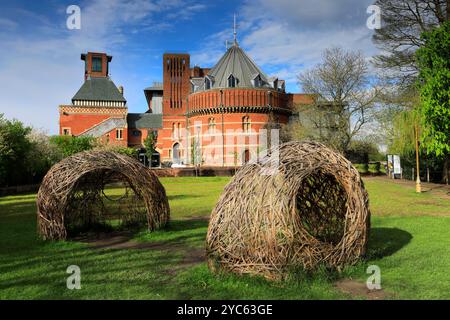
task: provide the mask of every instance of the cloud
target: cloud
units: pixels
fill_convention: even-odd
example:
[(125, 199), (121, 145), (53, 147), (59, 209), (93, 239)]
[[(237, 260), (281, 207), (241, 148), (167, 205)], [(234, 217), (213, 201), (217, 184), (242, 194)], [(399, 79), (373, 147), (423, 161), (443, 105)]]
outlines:
[(12, 30), (17, 28), (18, 25), (17, 22), (14, 21), (6, 18), (0, 18), (0, 29), (8, 30)]
[[(119, 85), (125, 85), (125, 93), (131, 112), (141, 110), (144, 105), (137, 106), (141, 101), (145, 101), (142, 90), (145, 86), (142, 79), (132, 68), (139, 57), (141, 63), (143, 55), (154, 55), (148, 44), (144, 45), (138, 41), (132, 41), (132, 36), (140, 37), (144, 33), (148, 39), (157, 32), (171, 28), (176, 21), (167, 20), (167, 15), (174, 15), (188, 19), (197, 13), (205, 9), (205, 5), (198, 5), (193, 1), (169, 0), (97, 0), (89, 1), (85, 0), (80, 3), (81, 13), (81, 30), (67, 30), (66, 25), (66, 6), (51, 7), (43, 13), (17, 7), (10, 11), (15, 20), (0, 17), (0, 57), (0, 94), (2, 98), (0, 105), (0, 113), (4, 113), (9, 118), (16, 118), (27, 124), (45, 129), (54, 135), (58, 130), (58, 105), (68, 103), (83, 82), (83, 63), (80, 59), (80, 53), (88, 51), (104, 51), (115, 56), (111, 71), (113, 80)], [(188, 13), (181, 13), (188, 6)]]
[[(255, 61), (268, 73), (287, 81), (288, 89), (292, 91), (297, 91), (297, 74), (301, 71), (312, 66), (320, 61), (323, 51), (327, 48), (334, 46), (340, 46), (347, 50), (361, 50), (368, 58), (378, 52), (371, 42), (372, 31), (366, 27), (366, 21), (369, 16), (366, 11), (372, 0), (294, 0), (254, 0), (245, 2), (238, 10), (238, 38), (240, 44)], [(222, 32), (211, 35), (205, 39), (203, 48), (194, 53), (193, 59), (214, 64), (224, 52), (224, 41), (231, 38), (232, 32), (231, 28)]]

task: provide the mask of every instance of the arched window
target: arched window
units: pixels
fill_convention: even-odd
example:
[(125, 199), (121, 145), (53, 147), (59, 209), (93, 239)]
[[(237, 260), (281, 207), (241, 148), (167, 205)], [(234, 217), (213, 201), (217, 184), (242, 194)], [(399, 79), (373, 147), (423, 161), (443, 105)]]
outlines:
[(244, 116), (242, 119), (242, 126), (243, 132), (250, 132), (251, 128), (251, 124), (249, 116)]
[(216, 126), (215, 119), (213, 118), (209, 118), (208, 121), (208, 129), (209, 133), (214, 133), (216, 128)]
[(172, 160), (174, 164), (180, 164), (181, 162), (181, 152), (179, 143), (175, 143), (172, 148)]
[(228, 78), (228, 87), (232, 88), (236, 87), (237, 81), (237, 79), (231, 74)]

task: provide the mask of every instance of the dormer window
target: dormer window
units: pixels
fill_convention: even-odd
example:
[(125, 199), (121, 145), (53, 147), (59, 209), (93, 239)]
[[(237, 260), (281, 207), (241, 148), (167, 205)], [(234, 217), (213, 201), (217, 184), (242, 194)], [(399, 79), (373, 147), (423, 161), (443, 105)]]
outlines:
[(237, 79), (231, 74), (228, 78), (228, 86), (229, 88), (233, 88), (236, 87), (237, 81)]
[(102, 58), (100, 57), (92, 57), (92, 71), (95, 72), (102, 72)]
[(260, 75), (259, 74), (252, 80), (253, 86), (257, 88), (262, 87), (262, 80)]
[(205, 77), (205, 90), (207, 90), (211, 89), (211, 80), (207, 77)]
[(274, 79), (273, 82), (273, 88), (277, 90), (278, 90), (278, 79)]

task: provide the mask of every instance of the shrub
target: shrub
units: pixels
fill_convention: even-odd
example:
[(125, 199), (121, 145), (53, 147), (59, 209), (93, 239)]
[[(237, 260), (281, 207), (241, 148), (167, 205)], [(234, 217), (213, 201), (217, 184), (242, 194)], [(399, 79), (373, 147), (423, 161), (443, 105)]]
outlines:
[(49, 139), (51, 143), (57, 146), (57, 147), (64, 157), (67, 157), (79, 152), (93, 149), (96, 145), (96, 141), (95, 138), (88, 136), (83, 137), (65, 136), (54, 136)]

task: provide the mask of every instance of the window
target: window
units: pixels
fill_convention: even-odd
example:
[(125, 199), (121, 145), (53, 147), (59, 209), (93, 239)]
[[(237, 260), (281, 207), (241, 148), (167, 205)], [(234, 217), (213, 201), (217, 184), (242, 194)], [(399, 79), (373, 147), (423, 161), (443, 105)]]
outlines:
[(206, 77), (205, 80), (205, 90), (207, 90), (211, 89), (211, 81), (210, 79)]
[(278, 79), (275, 79), (273, 82), (273, 88), (278, 90)]
[(116, 129), (116, 140), (122, 140), (123, 138), (123, 129)]
[(258, 87), (257, 88), (262, 86), (262, 80), (260, 75), (257, 76), (253, 79), (253, 83), (254, 87)]
[(95, 72), (101, 72), (102, 70), (102, 58), (100, 57), (92, 57), (92, 71)]
[(175, 133), (176, 127), (175, 128), (175, 123), (172, 123), (172, 138), (175, 138), (176, 137)]
[(209, 118), (208, 121), (208, 129), (209, 133), (215, 133), (216, 126), (215, 119), (213, 118)]
[(231, 74), (228, 78), (228, 87), (232, 88), (236, 87), (236, 82), (237, 84), (236, 78), (232, 75)]
[(62, 131), (63, 135), (71, 135), (71, 129), (69, 128), (62, 128)]
[(181, 132), (182, 132), (181, 128), (181, 124), (179, 123), (178, 123), (177, 128), (177, 133), (178, 139), (181, 139)]
[(132, 133), (134, 137), (139, 137), (141, 135), (141, 131), (139, 130), (133, 130)]
[(251, 124), (249, 116), (245, 116), (242, 118), (242, 122), (243, 132), (250, 132), (251, 128)]

